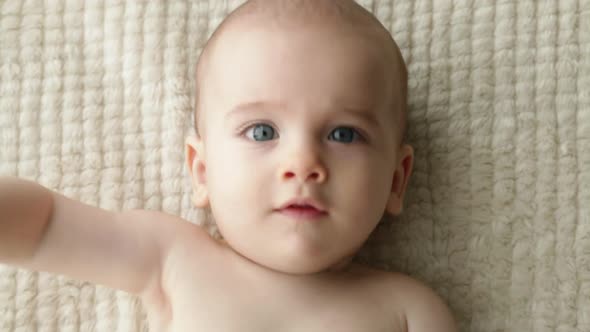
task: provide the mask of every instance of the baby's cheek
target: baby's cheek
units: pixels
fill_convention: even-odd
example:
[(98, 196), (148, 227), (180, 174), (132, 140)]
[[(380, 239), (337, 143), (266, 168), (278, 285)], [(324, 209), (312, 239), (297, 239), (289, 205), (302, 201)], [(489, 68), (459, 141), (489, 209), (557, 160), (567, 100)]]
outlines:
[(257, 196), (260, 189), (264, 186), (259, 182), (264, 179), (259, 179), (260, 175), (252, 166), (250, 162), (244, 161), (234, 157), (226, 153), (212, 164), (212, 169), (209, 170), (209, 174), (212, 178), (209, 182), (212, 188), (210, 188), (214, 197), (220, 200), (225, 204), (234, 207), (242, 205), (244, 201), (248, 201)]
[(346, 176), (347, 181), (341, 181), (342, 185), (340, 192), (347, 193), (350, 206), (355, 208), (356, 211), (366, 217), (367, 216), (380, 213), (379, 210), (384, 209), (388, 196), (389, 189), (391, 185), (389, 179), (384, 172), (377, 167), (373, 167), (369, 163), (365, 163), (360, 167), (351, 171)]

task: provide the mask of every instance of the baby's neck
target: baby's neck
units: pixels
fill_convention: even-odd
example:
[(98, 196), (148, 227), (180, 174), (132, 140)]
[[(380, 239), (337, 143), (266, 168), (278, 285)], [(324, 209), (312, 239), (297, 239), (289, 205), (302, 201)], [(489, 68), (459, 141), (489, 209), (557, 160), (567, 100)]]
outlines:
[[(324, 273), (341, 272), (346, 272), (354, 266), (357, 264), (352, 263), (353, 259), (354, 259), (354, 255), (352, 255), (344, 258), (335, 264), (329, 267), (325, 270), (323, 271)], [(230, 249), (234, 251), (224, 238), (219, 238), (217, 240), (219, 244)]]

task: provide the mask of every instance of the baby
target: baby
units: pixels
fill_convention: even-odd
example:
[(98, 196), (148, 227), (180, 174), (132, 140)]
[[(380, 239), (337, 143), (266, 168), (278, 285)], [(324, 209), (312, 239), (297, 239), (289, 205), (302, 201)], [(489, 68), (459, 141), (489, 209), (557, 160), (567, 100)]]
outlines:
[(77, 202), (28, 181), (11, 178), (0, 179), (0, 261), (24, 268), (57, 273), (127, 291), (141, 297), (147, 311), (151, 331), (274, 332), (301, 331), (409, 332), (457, 331), (448, 308), (434, 292), (417, 281), (400, 274), (376, 270), (350, 261), (386, 212), (397, 216), (402, 210), (403, 200), (413, 163), (413, 149), (404, 142), (406, 116), (407, 72), (398, 47), (377, 19), (352, 0), (250, 0), (229, 15), (213, 35), (202, 54), (197, 69), (196, 136), (186, 140), (186, 159), (192, 180), (194, 206), (211, 210), (224, 240), (215, 240), (202, 228), (173, 216), (151, 211), (110, 212)]

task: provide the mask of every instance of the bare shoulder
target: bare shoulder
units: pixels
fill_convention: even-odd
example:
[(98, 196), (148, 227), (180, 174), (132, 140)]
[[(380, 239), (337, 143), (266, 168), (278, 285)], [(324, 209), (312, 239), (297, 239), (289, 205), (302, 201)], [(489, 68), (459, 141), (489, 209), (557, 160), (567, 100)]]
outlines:
[(198, 253), (206, 253), (215, 245), (215, 241), (203, 227), (194, 224), (180, 217), (157, 211), (141, 210), (130, 210), (119, 213), (121, 218), (129, 220), (141, 220), (144, 228), (149, 228), (152, 240), (158, 248), (159, 261), (156, 276), (140, 295), (146, 304), (151, 307), (157, 308), (158, 311), (163, 312), (169, 307), (168, 296), (166, 289), (166, 284), (171, 275), (170, 271), (175, 271), (175, 266), (179, 264), (186, 264), (186, 260), (179, 260), (179, 256), (185, 255), (187, 251), (191, 250), (191, 258), (198, 259)]
[(150, 227), (154, 239), (158, 245), (162, 262), (161, 270), (165, 268), (166, 262), (175, 251), (189, 243), (193, 246), (211, 246), (216, 242), (203, 227), (192, 223), (180, 217), (157, 211), (143, 210), (130, 210), (121, 213), (122, 218), (134, 220), (142, 220), (146, 227)]
[(118, 218), (129, 223), (133, 223), (136, 228), (141, 230), (143, 235), (149, 234), (150, 240), (154, 242), (158, 247), (160, 252), (160, 256), (163, 258), (168, 254), (175, 244), (184, 238), (191, 237), (209, 238), (207, 231), (198, 225), (196, 225), (178, 216), (173, 215), (158, 211), (135, 209), (133, 210), (128, 210), (118, 213)]
[(389, 297), (397, 305), (401, 304), (404, 309), (407, 327), (407, 332), (426, 332), (430, 331), (445, 332), (454, 332), (458, 331), (457, 327), (451, 312), (444, 300), (432, 289), (423, 283), (409, 276), (400, 273), (392, 272), (384, 272), (386, 282), (383, 284), (390, 289), (393, 295)]

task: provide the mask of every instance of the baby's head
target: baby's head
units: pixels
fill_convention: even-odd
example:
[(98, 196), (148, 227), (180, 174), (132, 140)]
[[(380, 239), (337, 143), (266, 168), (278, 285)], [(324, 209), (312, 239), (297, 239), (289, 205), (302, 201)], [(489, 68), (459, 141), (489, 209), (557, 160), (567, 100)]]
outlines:
[[(351, 0), (261, 0), (247, 2), (230, 14), (213, 35), (201, 55), (197, 68), (196, 137), (187, 138), (187, 161), (192, 177), (194, 205), (202, 208), (209, 207), (222, 236), (235, 251), (258, 264), (287, 273), (313, 273), (337, 266), (350, 259), (367, 239), (385, 212), (396, 215), (401, 212), (408, 179), (412, 171), (413, 149), (404, 142), (406, 115), (407, 73), (400, 51), (388, 32), (373, 15)], [(298, 217), (287, 212), (311, 210), (281, 209), (292, 202), (308, 203), (323, 211), (312, 217)]]

